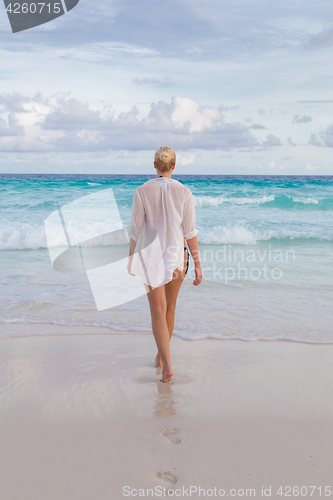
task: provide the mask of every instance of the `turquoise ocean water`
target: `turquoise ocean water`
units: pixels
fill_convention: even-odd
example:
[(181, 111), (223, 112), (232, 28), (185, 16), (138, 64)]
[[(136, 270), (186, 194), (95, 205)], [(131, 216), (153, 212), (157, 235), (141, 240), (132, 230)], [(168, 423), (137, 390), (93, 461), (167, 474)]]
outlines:
[[(196, 207), (198, 236), (204, 279), (199, 287), (193, 287), (193, 261), (180, 292), (176, 316), (175, 334), (185, 339), (213, 338), (251, 340), (264, 339), (268, 340), (281, 339), (318, 343), (333, 341), (333, 177), (297, 176), (173, 176), (190, 188), (194, 196)], [(102, 312), (97, 311), (87, 277), (83, 274), (61, 274), (52, 269), (46, 243), (44, 221), (49, 214), (63, 205), (80, 197), (109, 188), (113, 189), (121, 217), (125, 228), (130, 224), (131, 206), (134, 189), (153, 176), (143, 175), (88, 175), (0, 175), (0, 262), (1, 270), (0, 337), (31, 335), (96, 334), (129, 333), (146, 334), (150, 332), (150, 319), (147, 296)]]

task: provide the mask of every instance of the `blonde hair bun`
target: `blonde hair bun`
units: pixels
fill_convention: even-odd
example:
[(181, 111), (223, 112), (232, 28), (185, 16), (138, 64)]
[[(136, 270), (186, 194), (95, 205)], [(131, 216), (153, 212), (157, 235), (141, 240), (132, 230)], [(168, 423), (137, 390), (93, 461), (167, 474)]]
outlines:
[(157, 167), (160, 172), (166, 172), (170, 170), (175, 163), (176, 161), (176, 155), (174, 151), (170, 148), (168, 147), (161, 147), (156, 151), (155, 156), (155, 163)]
[(160, 153), (160, 159), (164, 162), (168, 162), (170, 159), (170, 154), (166, 153), (162, 153), (161, 155)]

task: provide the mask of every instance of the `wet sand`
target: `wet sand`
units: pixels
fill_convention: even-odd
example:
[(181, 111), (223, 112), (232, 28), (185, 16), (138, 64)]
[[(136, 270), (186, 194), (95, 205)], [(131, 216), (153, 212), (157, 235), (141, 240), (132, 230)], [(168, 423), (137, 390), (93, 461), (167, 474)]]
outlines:
[[(210, 340), (184, 341), (178, 338), (172, 338), (173, 383), (163, 384), (159, 382), (161, 375), (151, 366), (155, 356), (154, 338), (149, 335), (71, 335), (66, 336), (16, 338), (2, 340), (0, 352), (0, 390), (1, 499), (6, 500), (96, 500), (130, 498), (141, 489), (141, 497), (155, 498), (152, 493), (157, 486), (174, 489), (163, 493), (168, 496), (200, 498), (211, 489), (215, 498), (225, 490), (225, 496), (242, 496), (242, 490), (252, 490), (251, 497), (263, 497), (262, 490), (271, 487), (271, 498), (283, 498), (276, 493), (281, 485), (287, 493), (287, 487), (307, 487), (307, 498), (321, 498), (325, 496), (325, 486), (332, 486), (333, 412), (333, 346), (285, 342), (251, 342)], [(200, 497), (195, 488), (203, 488)]]

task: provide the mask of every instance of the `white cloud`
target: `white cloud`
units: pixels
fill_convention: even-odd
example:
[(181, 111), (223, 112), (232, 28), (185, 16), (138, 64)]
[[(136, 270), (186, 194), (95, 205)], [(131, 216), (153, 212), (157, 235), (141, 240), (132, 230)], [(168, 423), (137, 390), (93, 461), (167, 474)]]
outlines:
[(295, 115), (292, 123), (307, 123), (311, 121), (312, 121), (312, 117), (307, 115)]
[(221, 122), (223, 118), (219, 110), (215, 108), (207, 106), (203, 107), (199, 106), (199, 104), (189, 98), (175, 97), (173, 100), (174, 107), (171, 115), (171, 119), (177, 129), (182, 129), (186, 125), (188, 125), (189, 133), (196, 132), (200, 132), (205, 129), (211, 129), (215, 123)]
[(282, 144), (280, 138), (272, 134), (268, 134), (266, 141), (264, 142), (264, 146), (268, 147), (272, 147), (281, 146)]
[(148, 86), (150, 85), (163, 88), (164, 87), (168, 87), (174, 85), (172, 79), (168, 77), (164, 77), (163, 79), (148, 77), (142, 78), (138, 78), (136, 77), (132, 80), (134, 84), (141, 86)]
[(135, 153), (137, 152), (129, 151), (123, 150), (125, 151), (121, 151), (117, 154), (117, 158), (126, 158), (124, 159), (131, 158), (136, 158), (137, 154)]
[(327, 127), (326, 130), (321, 133), (320, 134), (322, 138), (323, 142), (324, 145), (328, 147), (333, 147), (333, 125), (331, 125)]
[(260, 165), (259, 168), (266, 171), (281, 171), (286, 169), (287, 165), (287, 163), (285, 163), (278, 165), (275, 161), (271, 161), (266, 164), (268, 165)]
[(117, 117), (106, 108), (106, 112), (91, 110), (89, 105), (72, 98), (69, 93), (59, 92), (44, 101), (39, 93), (33, 99), (26, 96), (6, 94), (0, 95), (0, 103), (3, 107), (2, 114), (6, 116), (0, 124), (0, 151), (42, 151), (46, 152), (57, 151), (100, 151), (123, 150), (130, 151), (154, 149), (160, 144), (170, 144), (179, 149), (219, 149), (248, 148), (257, 144), (257, 140), (250, 134), (248, 127), (239, 122), (233, 123), (226, 122), (219, 109), (211, 106), (202, 106), (188, 97), (173, 97), (170, 102), (161, 101), (151, 104), (149, 115), (139, 120), (139, 107), (133, 106), (129, 111), (120, 113)]
[(187, 166), (193, 164), (195, 160), (196, 155), (195, 154), (191, 154), (187, 156), (179, 156), (177, 159), (177, 163), (178, 163), (182, 166)]
[(304, 45), (305, 48), (314, 50), (315, 49), (320, 49), (326, 47), (333, 46), (333, 25), (331, 24), (323, 27), (323, 29), (318, 33), (309, 35)]
[(317, 134), (313, 133), (312, 132), (309, 140), (308, 143), (310, 145), (318, 146), (322, 146), (322, 145), (321, 141), (317, 138)]
[[(260, 130), (268, 128), (260, 124), (254, 124), (250, 127), (253, 129)], [(249, 121), (248, 119), (244, 121)], [(251, 119), (250, 120), (251, 122)]]
[(293, 147), (297, 146), (297, 144), (293, 142), (293, 140), (291, 136), (290, 135), (287, 139), (288, 143), (288, 145)]
[(315, 166), (311, 164), (307, 164), (305, 168), (306, 171), (312, 171), (316, 170), (316, 167)]
[(312, 133), (308, 142), (309, 145), (313, 145), (319, 147), (333, 147), (333, 125), (329, 125), (326, 129), (319, 132), (318, 134)]

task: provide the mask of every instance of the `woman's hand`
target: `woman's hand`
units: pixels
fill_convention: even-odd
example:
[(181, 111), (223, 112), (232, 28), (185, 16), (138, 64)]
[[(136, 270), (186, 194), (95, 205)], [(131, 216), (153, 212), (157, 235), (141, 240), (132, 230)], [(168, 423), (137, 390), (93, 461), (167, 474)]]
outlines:
[(203, 276), (200, 265), (199, 267), (198, 265), (196, 268), (195, 266), (195, 273), (196, 277), (193, 282), (194, 287), (195, 286), (198, 286), (202, 281)]
[(127, 269), (129, 274), (133, 276), (135, 276), (135, 274), (131, 273), (131, 269), (133, 257), (132, 255), (130, 256), (129, 256), (128, 260)]

